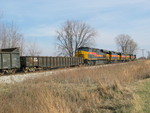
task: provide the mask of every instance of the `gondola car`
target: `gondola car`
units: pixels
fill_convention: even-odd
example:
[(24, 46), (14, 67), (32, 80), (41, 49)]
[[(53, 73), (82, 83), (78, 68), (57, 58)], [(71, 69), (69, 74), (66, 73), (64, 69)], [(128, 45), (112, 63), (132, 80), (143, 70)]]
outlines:
[(19, 48), (9, 48), (7, 49), (0, 49), (0, 74), (3, 75), (4, 73), (11, 74), (17, 72), (15, 71), (20, 69), (20, 61)]
[(82, 64), (83, 64), (83, 58), (81, 57), (52, 57), (46, 56), (48, 57), (44, 56), (22, 56), (20, 57), (21, 63), (21, 70), (23, 70), (25, 72), (33, 72), (37, 70), (38, 69), (47, 69), (58, 68), (67, 67), (76, 66)]

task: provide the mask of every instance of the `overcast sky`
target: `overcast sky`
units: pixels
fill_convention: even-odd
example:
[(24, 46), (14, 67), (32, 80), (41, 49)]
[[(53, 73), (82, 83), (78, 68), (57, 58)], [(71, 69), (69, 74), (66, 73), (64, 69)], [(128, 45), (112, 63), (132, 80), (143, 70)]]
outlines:
[[(131, 36), (138, 44), (140, 49), (146, 49), (145, 53), (146, 55), (146, 51), (150, 51), (150, 0), (52, 0), (0, 0), (0, 9), (4, 14), (3, 20), (9, 21), (13, 21), (19, 26), (20, 30), (24, 35), (28, 43), (34, 40), (38, 41), (39, 48), (41, 48), (43, 55), (55, 55), (55, 31), (67, 20), (77, 20), (82, 21), (87, 23), (98, 31), (98, 35), (96, 38), (96, 43), (95, 48), (101, 48), (111, 50), (116, 50), (116, 45), (114, 39), (117, 35), (122, 34), (127, 34)], [(141, 56), (141, 51), (139, 49), (138, 56)]]

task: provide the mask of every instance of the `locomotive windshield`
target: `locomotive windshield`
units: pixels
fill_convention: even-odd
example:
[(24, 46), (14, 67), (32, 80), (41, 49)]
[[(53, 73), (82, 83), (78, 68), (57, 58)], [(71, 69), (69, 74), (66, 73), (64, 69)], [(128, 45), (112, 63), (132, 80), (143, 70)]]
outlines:
[(78, 48), (78, 51), (89, 51), (89, 48), (85, 47), (80, 47), (82, 48)]

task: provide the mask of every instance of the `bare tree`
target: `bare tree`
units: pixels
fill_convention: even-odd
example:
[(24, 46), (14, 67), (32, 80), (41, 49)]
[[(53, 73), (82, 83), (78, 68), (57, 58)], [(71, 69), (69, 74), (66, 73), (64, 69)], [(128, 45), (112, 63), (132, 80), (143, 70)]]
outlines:
[(39, 49), (37, 44), (35, 40), (34, 42), (32, 42), (27, 45), (26, 54), (26, 55), (31, 56), (39, 56), (41, 54), (41, 50)]
[(147, 56), (148, 59), (150, 59), (150, 51), (147, 51), (148, 55)]
[(124, 53), (131, 54), (135, 54), (137, 50), (138, 46), (138, 45), (129, 35), (121, 34), (122, 35), (118, 35), (115, 39), (116, 39), (116, 43), (119, 51)]
[(20, 33), (18, 28), (15, 23), (12, 23), (14, 22), (7, 24), (9, 23), (0, 22), (0, 48), (10, 48), (19, 47), (20, 49), (20, 54), (22, 55), (24, 52), (24, 46), (23, 48), (24, 42), (24, 38), (22, 34)]
[(21, 55), (25, 55), (26, 54), (25, 51), (25, 41), (23, 37), (21, 39), (20, 37), (18, 48), (19, 46), (20, 54)]
[(90, 47), (93, 43), (94, 45), (94, 37), (96, 36), (96, 32), (92, 27), (87, 24), (83, 22), (75, 21), (66, 21), (60, 28), (56, 33), (57, 33), (57, 39), (58, 43), (57, 44), (59, 52), (59, 55), (72, 56), (76, 55), (75, 54), (75, 53), (79, 47), (84, 46), (88, 46)]

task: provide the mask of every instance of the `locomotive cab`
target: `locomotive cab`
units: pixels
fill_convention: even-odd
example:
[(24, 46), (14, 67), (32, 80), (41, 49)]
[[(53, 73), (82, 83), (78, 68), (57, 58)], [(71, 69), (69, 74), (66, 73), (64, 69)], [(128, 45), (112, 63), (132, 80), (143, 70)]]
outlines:
[(76, 52), (76, 56), (79, 57), (83, 57), (85, 63), (91, 65), (99, 64), (103, 64), (104, 62), (108, 62), (109, 58), (110, 58), (108, 53), (108, 51), (101, 49), (91, 48), (85, 47), (81, 47), (77, 49), (79, 50)]
[(78, 47), (77, 53), (76, 51), (75, 56), (79, 57), (83, 57), (85, 61), (86, 60), (88, 59), (88, 55), (89, 49), (88, 47), (80, 47), (79, 49)]

